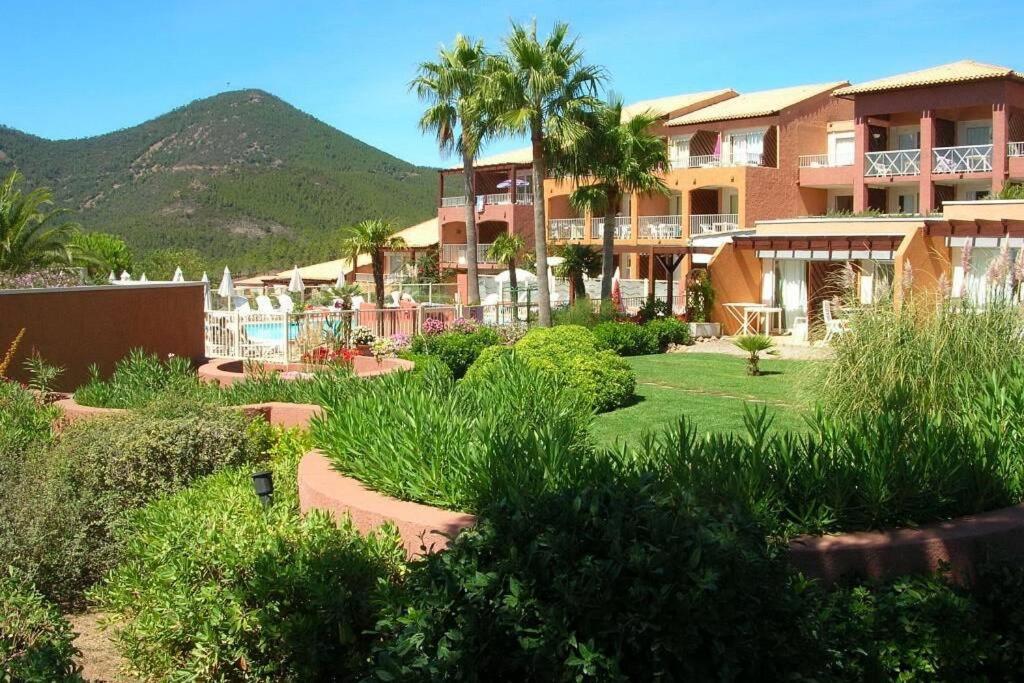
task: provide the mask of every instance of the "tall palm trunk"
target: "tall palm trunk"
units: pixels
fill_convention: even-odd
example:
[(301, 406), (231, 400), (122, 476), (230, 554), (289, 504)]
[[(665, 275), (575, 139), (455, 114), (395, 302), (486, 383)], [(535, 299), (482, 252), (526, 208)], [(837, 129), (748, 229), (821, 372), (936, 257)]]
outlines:
[[(478, 236), (476, 222), (476, 206), (475, 177), (473, 165), (473, 157), (469, 152), (463, 151), (464, 187), (466, 199), (465, 215), (466, 233), (467, 291), (467, 304), (471, 306), (478, 305), (480, 300), (477, 255)], [(463, 150), (467, 149), (468, 139), (464, 133), (463, 138)]]
[(547, 256), (544, 199), (544, 178), (545, 172), (542, 124), (538, 118), (531, 123), (532, 163), (532, 179), (534, 199), (534, 229), (538, 292), (538, 324), (543, 327), (551, 327), (551, 307), (549, 285), (547, 274)]
[(384, 292), (383, 251), (378, 249), (374, 251), (371, 258), (376, 295), (377, 311), (376, 315), (377, 323), (377, 332), (378, 336), (383, 335), (384, 323)]
[(516, 269), (516, 261), (511, 259), (508, 262), (509, 276), (510, 296), (512, 303), (513, 319), (518, 322), (518, 287)]
[(606, 208), (603, 227), (602, 254), (602, 269), (601, 300), (607, 300), (611, 298), (612, 282), (614, 271), (614, 248), (615, 226), (618, 204), (618, 189), (609, 185), (606, 190)]

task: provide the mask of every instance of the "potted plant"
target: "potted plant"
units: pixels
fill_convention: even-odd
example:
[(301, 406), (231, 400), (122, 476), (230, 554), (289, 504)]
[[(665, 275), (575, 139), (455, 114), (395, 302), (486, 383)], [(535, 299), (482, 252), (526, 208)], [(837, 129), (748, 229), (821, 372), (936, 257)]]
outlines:
[(359, 325), (353, 328), (351, 334), (350, 343), (357, 351), (359, 355), (368, 356), (372, 355), (370, 347), (377, 338), (373, 331), (368, 327)]
[(694, 339), (716, 337), (721, 337), (721, 323), (711, 322), (711, 314), (713, 307), (715, 295), (707, 269), (701, 268), (690, 271), (686, 290), (687, 306), (687, 318), (689, 323), (691, 335)]
[(395, 343), (390, 339), (386, 337), (379, 337), (370, 344), (370, 351), (378, 365), (381, 365), (384, 359), (395, 355), (396, 351)]

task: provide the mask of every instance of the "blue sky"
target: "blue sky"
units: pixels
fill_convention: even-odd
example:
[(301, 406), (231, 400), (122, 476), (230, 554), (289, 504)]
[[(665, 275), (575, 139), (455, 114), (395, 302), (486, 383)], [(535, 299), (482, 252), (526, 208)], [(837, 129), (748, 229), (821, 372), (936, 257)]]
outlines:
[[(1007, 1), (896, 0), (857, 2), (620, 2), (563, 0), (558, 2), (372, 1), (353, 2), (302, 0), (169, 0), (162, 2), (67, 0), (60, 2), (7, 2), (4, 11), (4, 87), (0, 92), (0, 123), (49, 138), (84, 137), (134, 125), (192, 100), (228, 89), (263, 88), (334, 126), (404, 159), (433, 166), (443, 163), (432, 140), (420, 134), (416, 124), (421, 106), (406, 89), (418, 62), (435, 56), (438, 45), (459, 32), (481, 38), (496, 49), (510, 19), (537, 18), (542, 30), (557, 19), (567, 20), (580, 36), (590, 61), (608, 68), (613, 89), (628, 101), (727, 86), (741, 91), (843, 79), (856, 81), (966, 58), (1024, 68), (1019, 29), (1019, 4)], [(521, 144), (517, 141), (497, 141), (487, 151), (497, 151)]]

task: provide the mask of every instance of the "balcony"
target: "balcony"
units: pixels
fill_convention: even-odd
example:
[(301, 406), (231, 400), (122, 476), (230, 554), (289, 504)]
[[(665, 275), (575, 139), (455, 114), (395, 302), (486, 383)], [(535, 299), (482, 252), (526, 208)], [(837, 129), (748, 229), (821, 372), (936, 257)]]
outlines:
[(937, 174), (956, 173), (982, 173), (991, 172), (993, 144), (974, 145), (947, 147), (938, 147), (933, 149), (933, 173)]
[(681, 215), (667, 215), (665, 216), (645, 216), (639, 217), (638, 232), (639, 238), (647, 240), (678, 239), (683, 238)]
[(865, 153), (865, 176), (873, 177), (920, 175), (920, 149), (914, 149), (897, 150)]
[[(632, 234), (631, 221), (631, 217), (627, 215), (625, 216), (620, 215), (615, 217), (614, 224), (614, 238), (618, 240), (623, 240), (630, 239)], [(593, 217), (590, 219), (591, 227), (591, 239), (603, 239), (604, 217)]]
[(581, 217), (577, 218), (549, 219), (549, 238), (555, 240), (583, 240), (585, 233), (585, 218)]
[(799, 158), (799, 168), (828, 168), (847, 167), (853, 165), (853, 158), (848, 156), (840, 156), (825, 154), (818, 154), (814, 155), (801, 155)]
[(707, 235), (739, 230), (738, 214), (694, 214), (690, 216), (690, 236)]
[[(441, 259), (443, 263), (456, 264), (461, 267), (467, 266), (467, 248), (465, 244), (442, 244)], [(487, 257), (487, 253), (493, 244), (477, 244), (477, 264), (496, 264), (496, 261)]]
[[(512, 193), (511, 192), (500, 193), (481, 195), (477, 195), (477, 202), (483, 200), (485, 205), (507, 205), (512, 204)], [(450, 196), (441, 198), (441, 208), (464, 207), (467, 202), (467, 196)], [(533, 204), (533, 195), (531, 191), (521, 191), (516, 192), (516, 204)]]
[(710, 168), (744, 166), (763, 166), (763, 155), (759, 153), (747, 153), (698, 155), (691, 155), (685, 159), (679, 159), (672, 164), (674, 169), (677, 163), (681, 168), (684, 160), (687, 168)]
[(1024, 142), (1009, 142), (1008, 145), (1008, 156), (1013, 157), (1024, 157)]

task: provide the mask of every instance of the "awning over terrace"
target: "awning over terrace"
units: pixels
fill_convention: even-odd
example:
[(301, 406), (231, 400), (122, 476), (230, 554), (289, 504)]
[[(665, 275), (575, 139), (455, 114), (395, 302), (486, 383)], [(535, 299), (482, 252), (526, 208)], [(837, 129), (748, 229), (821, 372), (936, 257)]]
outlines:
[(925, 230), (927, 235), (936, 237), (959, 238), (1001, 238), (1005, 237), (1016, 238), (1024, 237), (1024, 220), (1014, 219), (976, 219), (972, 220), (960, 219), (947, 219), (943, 220), (931, 219), (925, 221)]
[(906, 236), (902, 233), (855, 235), (750, 235), (734, 236), (733, 241), (737, 249), (748, 249), (757, 250), (759, 258), (795, 259), (825, 261), (867, 260), (886, 261), (893, 260), (895, 252)]

